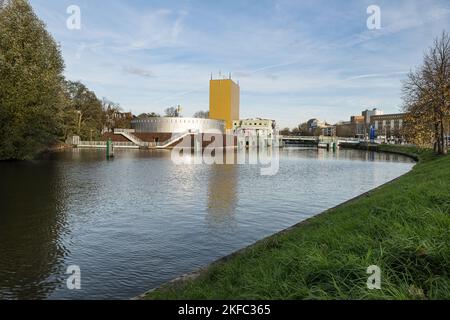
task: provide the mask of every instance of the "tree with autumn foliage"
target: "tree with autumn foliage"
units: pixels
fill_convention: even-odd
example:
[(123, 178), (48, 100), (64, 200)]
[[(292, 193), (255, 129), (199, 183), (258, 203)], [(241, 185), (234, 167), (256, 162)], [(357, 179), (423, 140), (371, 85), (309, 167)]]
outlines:
[(420, 145), (432, 144), (437, 154), (447, 154), (448, 150), (448, 141), (450, 113), (450, 37), (448, 33), (444, 31), (440, 37), (434, 40), (434, 44), (425, 55), (423, 65), (416, 70), (409, 73), (408, 78), (404, 83), (403, 90), (404, 109), (407, 114), (405, 132), (410, 140)]

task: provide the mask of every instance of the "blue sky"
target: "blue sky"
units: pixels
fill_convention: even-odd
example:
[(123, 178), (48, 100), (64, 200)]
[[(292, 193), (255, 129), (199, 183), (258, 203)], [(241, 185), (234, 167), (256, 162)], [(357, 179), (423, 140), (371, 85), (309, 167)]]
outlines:
[[(110, 0), (30, 0), (32, 6), (61, 46), (66, 65), (65, 73), (68, 79), (82, 81), (100, 97), (106, 97), (120, 104), (125, 111), (162, 113), (165, 108), (180, 104), (184, 109), (184, 116), (190, 116), (196, 111), (209, 109), (209, 81), (212, 72), (215, 76), (231, 73), (241, 87), (241, 118), (260, 117), (276, 119), (280, 127), (293, 126), (315, 117), (334, 123), (359, 113), (366, 108), (379, 107), (387, 113), (398, 112), (401, 106), (401, 81), (408, 71), (421, 63), (424, 51), (444, 29), (450, 32), (450, 2), (437, 0), (373, 1), (357, 0), (353, 1), (235, 0), (206, 1), (182, 0), (178, 1)], [(68, 5), (78, 5), (81, 10), (81, 30), (69, 30), (66, 26)], [(378, 5), (381, 9), (381, 30), (368, 30), (366, 22), (369, 16), (366, 11), (369, 5)]]

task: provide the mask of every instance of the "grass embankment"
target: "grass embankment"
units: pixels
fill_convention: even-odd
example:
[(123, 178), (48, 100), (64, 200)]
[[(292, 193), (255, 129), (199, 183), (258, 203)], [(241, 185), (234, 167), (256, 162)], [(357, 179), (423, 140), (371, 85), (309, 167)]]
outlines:
[[(412, 171), (400, 178), (365, 195), (306, 221), (286, 231), (261, 241), (223, 261), (213, 264), (193, 280), (178, 281), (164, 286), (148, 294), (146, 299), (441, 299), (450, 299), (450, 156), (438, 157), (429, 152), (415, 149), (384, 146), (379, 150), (394, 151), (417, 155), (420, 160)], [(366, 285), (368, 276), (365, 272), (370, 264), (380, 266), (382, 273), (382, 290), (368, 290)]]

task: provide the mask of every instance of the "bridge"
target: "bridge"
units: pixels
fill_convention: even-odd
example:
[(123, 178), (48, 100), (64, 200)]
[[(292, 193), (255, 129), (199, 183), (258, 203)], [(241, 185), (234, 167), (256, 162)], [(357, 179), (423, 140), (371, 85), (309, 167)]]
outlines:
[(334, 143), (336, 143), (336, 145), (340, 145), (342, 143), (352, 143), (356, 144), (360, 142), (360, 139), (354, 138), (331, 137), (327, 136), (282, 136), (282, 140), (284, 145), (298, 145), (308, 147), (328, 147)]
[[(197, 132), (187, 131), (173, 135), (169, 140), (161, 142), (147, 142), (142, 140), (135, 135), (134, 136), (135, 130), (131, 129), (116, 129), (113, 134), (121, 135), (127, 139), (127, 142), (113, 142), (114, 148), (140, 149), (165, 149), (173, 147), (179, 143), (186, 136), (199, 134)], [(330, 137), (322, 136), (317, 137), (315, 136), (280, 136), (283, 146), (297, 146), (315, 148), (331, 148), (333, 144), (339, 145), (342, 143), (358, 144), (361, 139), (353, 138)], [(106, 141), (81, 141), (76, 139), (71, 143), (81, 148), (106, 148)]]

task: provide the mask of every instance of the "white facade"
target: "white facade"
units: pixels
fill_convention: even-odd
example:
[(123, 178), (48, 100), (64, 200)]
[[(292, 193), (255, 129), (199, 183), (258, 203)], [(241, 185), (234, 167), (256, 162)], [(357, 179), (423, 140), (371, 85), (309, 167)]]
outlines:
[(253, 119), (237, 120), (233, 121), (233, 133), (237, 135), (252, 136), (260, 136), (264, 137), (271, 138), (275, 137), (276, 133), (276, 124), (274, 120), (257, 118)]
[(152, 133), (181, 133), (190, 131), (203, 133), (208, 132), (218, 132), (225, 133), (225, 122), (221, 120), (217, 120), (194, 118), (184, 118), (156, 117), (154, 118), (135, 119), (131, 121), (131, 126), (136, 132), (143, 133), (147, 132)]

